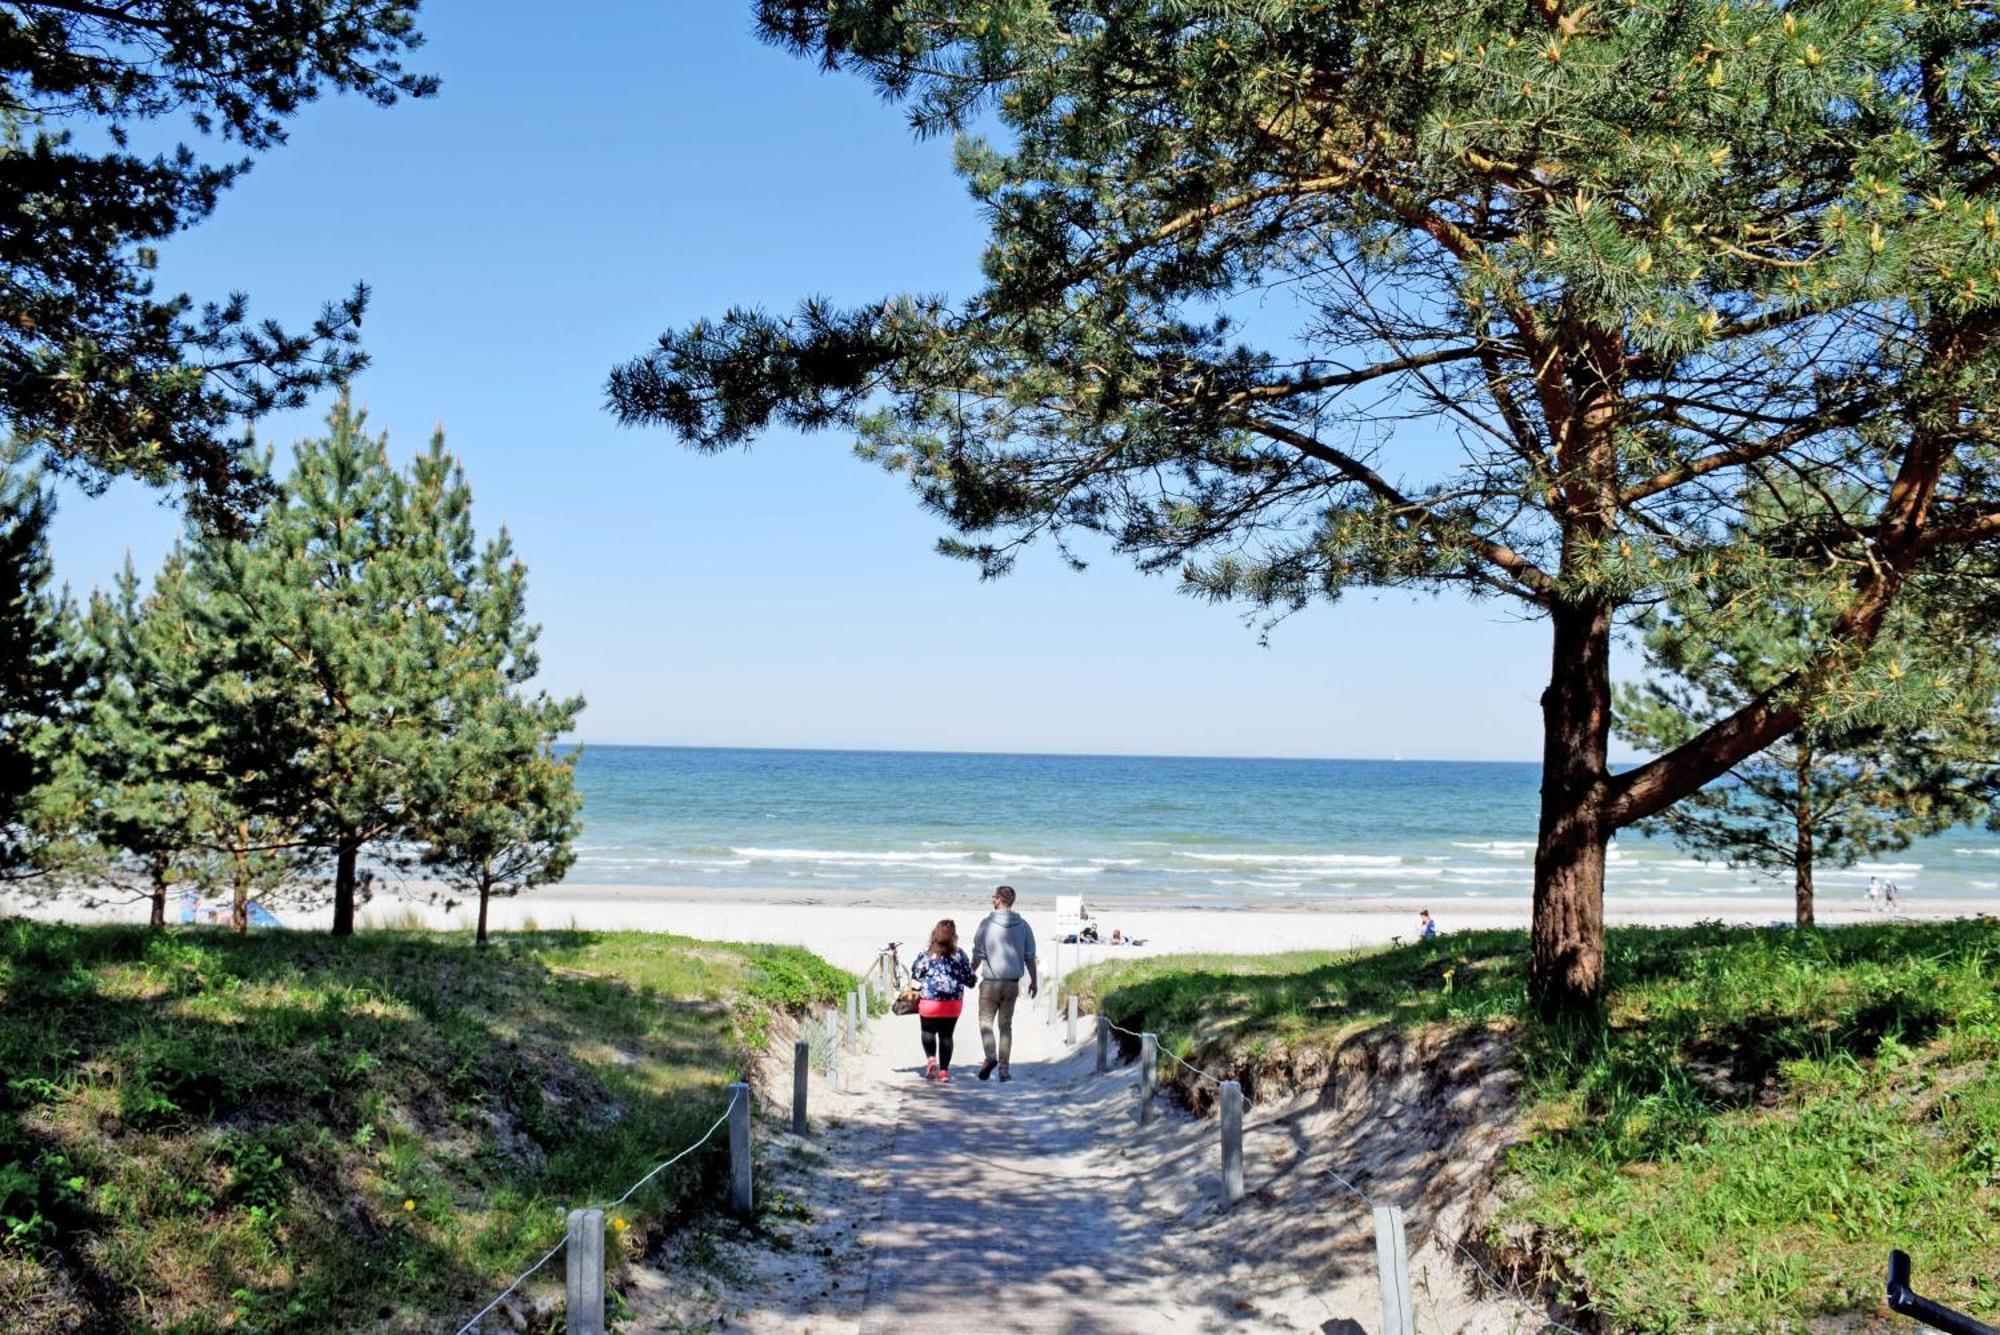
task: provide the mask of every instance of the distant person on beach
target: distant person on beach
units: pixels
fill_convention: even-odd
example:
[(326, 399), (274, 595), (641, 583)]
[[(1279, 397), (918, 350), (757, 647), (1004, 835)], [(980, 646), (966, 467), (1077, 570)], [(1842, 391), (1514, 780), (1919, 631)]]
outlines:
[(1428, 940), (1437, 937), (1438, 931), (1436, 923), (1426, 908), (1420, 910), (1420, 939)]
[(1011, 1081), (1010, 1059), (1013, 1016), (1024, 975), (1030, 999), (1038, 994), (1036, 949), (1032, 929), (1014, 910), (1017, 894), (1012, 886), (998, 886), (992, 897), (992, 911), (975, 930), (973, 960), (981, 975), (979, 1017), (984, 1059), (977, 1075), (986, 1081), (997, 1070), (1001, 1081)]
[(1873, 910), (1877, 908), (1882, 894), (1881, 883), (1879, 876), (1870, 875), (1865, 892), (1866, 905), (1868, 909)]
[(1898, 884), (1892, 880), (1888, 880), (1884, 886), (1883, 893), (1884, 907), (1886, 911), (1895, 912), (1899, 910), (1900, 902), (1900, 894)]
[(926, 1058), (925, 1079), (948, 1084), (956, 1024), (962, 1011), (963, 990), (977, 981), (973, 966), (959, 947), (955, 921), (945, 918), (934, 926), (927, 950), (914, 961), (909, 972), (913, 982), (921, 988), (919, 1007), (921, 1042)]

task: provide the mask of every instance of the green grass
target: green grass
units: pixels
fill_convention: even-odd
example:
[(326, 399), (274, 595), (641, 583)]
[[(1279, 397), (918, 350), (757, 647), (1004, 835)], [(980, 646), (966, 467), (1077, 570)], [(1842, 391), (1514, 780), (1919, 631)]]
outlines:
[[(450, 1330), (562, 1235), (562, 1208), (607, 1199), (710, 1126), (779, 1012), (832, 1003), (854, 980), (805, 951), (632, 933), (539, 932), (501, 935), (484, 951), (461, 935), (377, 931), (339, 943), (320, 936), (68, 927), (0, 918), (0, 1330), (188, 1331)], [(700, 1153), (635, 1196), (608, 1246), (633, 1249), (715, 1198), (724, 1158)]]
[(1807, 1329), (1818, 1319), (1876, 1313), (1887, 1247), (1910, 1250), (1922, 1290), (1991, 1319), (2000, 1305), (2000, 922), (1986, 921), (1794, 931), (1719, 928), (1615, 930), (1609, 934), (1604, 1022), (1556, 1028), (1529, 1021), (1524, 1003), (1526, 941), (1522, 933), (1468, 932), (1402, 948), (1367, 953), (1166, 957), (1095, 967), (1072, 980), (1118, 1025), (1156, 1030), (1170, 1049), (1206, 1065), (1280, 1071), (1304, 1049), (1331, 1050), (1360, 1033), (1439, 1026), (1492, 1026), (1509, 1030), (1522, 1079), (1523, 1142), (1508, 1157), (1506, 1202), (1495, 1229), (1531, 1236), (1533, 1258), (1568, 1283), (1607, 1329), (1648, 1332)]

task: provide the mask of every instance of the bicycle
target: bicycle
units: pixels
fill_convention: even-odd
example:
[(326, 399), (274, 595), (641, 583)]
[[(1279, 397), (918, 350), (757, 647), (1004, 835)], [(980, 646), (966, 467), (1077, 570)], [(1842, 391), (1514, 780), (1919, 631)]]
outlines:
[(901, 991), (906, 981), (906, 976), (897, 953), (901, 942), (891, 941), (886, 944), (881, 953), (887, 957), (889, 992), (893, 995)]

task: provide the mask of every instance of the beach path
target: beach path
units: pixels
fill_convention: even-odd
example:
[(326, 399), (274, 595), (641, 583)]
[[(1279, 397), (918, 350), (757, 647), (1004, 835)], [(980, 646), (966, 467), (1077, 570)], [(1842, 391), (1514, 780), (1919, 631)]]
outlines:
[[(1094, 1021), (1084, 1018), (1072, 1047), (1064, 1024), (1024, 997), (1014, 1025), (1013, 1082), (976, 1080), (981, 1050), (973, 1008), (959, 1023), (952, 1082), (926, 1083), (914, 1018), (876, 1017), (838, 1089), (813, 1077), (809, 1137), (774, 1134), (760, 1149), (767, 1214), (758, 1234), (724, 1246), (725, 1265), (666, 1267), (639, 1297), (629, 1330), (648, 1333), (699, 1329), (778, 1335), (861, 1335), (941, 1328), (1082, 1335), (1207, 1331), (1379, 1332), (1382, 1319), (1373, 1227), (1367, 1204), (1334, 1182), (1335, 1172), (1407, 1203), (1453, 1159), (1401, 1113), (1356, 1118), (1314, 1097), (1248, 1112), (1245, 1141), (1246, 1198), (1235, 1210), (1223, 1208), (1217, 1126), (1161, 1096), (1148, 1126), (1137, 1122), (1137, 1069), (1116, 1059), (1108, 1074), (1095, 1073)], [(1411, 1266), (1423, 1335), (1512, 1335), (1541, 1328), (1527, 1308), (1480, 1291), (1439, 1240), (1447, 1227), (1412, 1227)]]
[(1023, 996), (1015, 1026), (1014, 1081), (976, 1079), (981, 1052), (973, 1007), (960, 1023), (959, 1051), (950, 1085), (923, 1082), (915, 1025), (909, 1021), (879, 1021), (866, 1073), (895, 1104), (893, 1136), (880, 1165), (887, 1186), (880, 1216), (866, 1234), (868, 1273), (859, 1329), (867, 1335), (900, 1330), (942, 1317), (969, 1328), (1045, 1331), (1133, 1332), (1210, 1329), (1218, 1315), (1176, 1281), (1181, 1270), (1145, 1197), (1153, 1190), (1122, 1152), (1136, 1125), (1133, 1074), (1094, 1078), (1094, 1047), (1082, 1029), (1076, 1051), (1064, 1043), (1065, 1025), (1046, 1023), (1040, 1007)]

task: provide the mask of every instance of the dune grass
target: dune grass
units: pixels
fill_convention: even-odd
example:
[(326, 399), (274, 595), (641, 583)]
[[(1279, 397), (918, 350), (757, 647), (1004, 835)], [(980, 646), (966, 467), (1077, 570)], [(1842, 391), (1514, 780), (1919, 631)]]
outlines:
[[(73, 927), (0, 919), (0, 1330), (189, 1332), (452, 1329), (561, 1235), (563, 1208), (608, 1198), (710, 1126), (777, 1013), (831, 1002), (853, 982), (808, 952), (633, 933), (538, 932), (501, 935), (484, 951), (459, 934), (375, 931), (339, 943), (320, 936)], [(724, 1162), (720, 1153), (697, 1154), (633, 1199), (607, 1245), (630, 1249), (713, 1198)]]
[(1073, 979), (1119, 1025), (1160, 1031), (1163, 1043), (1199, 1063), (1246, 1061), (1306, 1046), (1330, 1048), (1365, 1030), (1492, 1024), (1510, 1029), (1523, 1082), (1524, 1137), (1507, 1161), (1506, 1203), (1494, 1227), (1532, 1235), (1534, 1251), (1608, 1329), (1625, 1331), (1780, 1330), (1877, 1312), (1884, 1259), (1892, 1243), (1912, 1252), (1923, 1289), (1991, 1320), (2000, 1304), (2000, 923), (1989, 920), (1798, 931), (1720, 928), (1614, 930), (1608, 938), (1608, 1004), (1602, 1022), (1554, 1028), (1529, 1021), (1524, 1003), (1524, 934), (1477, 931), (1384, 951), (1263, 957), (1174, 956), (1098, 966)]

